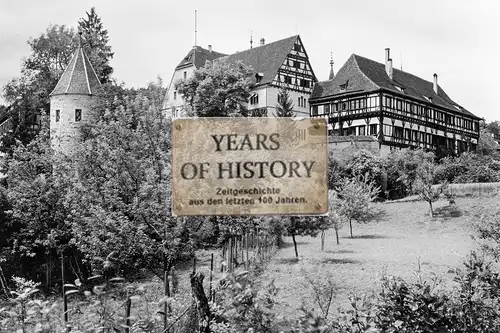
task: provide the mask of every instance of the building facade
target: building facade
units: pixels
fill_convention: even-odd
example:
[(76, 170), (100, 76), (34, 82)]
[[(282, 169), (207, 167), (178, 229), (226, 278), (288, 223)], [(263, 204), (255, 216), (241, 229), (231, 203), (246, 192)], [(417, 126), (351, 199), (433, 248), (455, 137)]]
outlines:
[(72, 152), (73, 148), (79, 137), (79, 133), (78, 129), (81, 123), (88, 117), (90, 109), (94, 106), (98, 99), (98, 95), (102, 90), (101, 84), (90, 62), (81, 45), (79, 45), (68, 65), (50, 96), (50, 136), (52, 148), (56, 151), (68, 154)]
[(375, 136), (381, 149), (411, 147), (418, 147), (446, 154), (453, 153), (458, 154), (465, 151), (474, 150), (479, 140), (479, 118), (451, 99), (438, 84), (438, 77), (434, 73), (433, 82), (427, 81), (409, 73), (393, 68), (389, 50), (386, 49), (385, 65), (381, 63), (353, 54), (342, 67), (333, 79), (316, 84), (309, 102), (311, 117), (324, 117), (328, 119), (330, 136)]
[(313, 86), (317, 81), (311, 66), (305, 49), (300, 36), (297, 35), (267, 44), (262, 38), (259, 46), (229, 55), (211, 51), (211, 47), (207, 50), (197, 47), (191, 51), (176, 68), (168, 88), (163, 105), (163, 109), (168, 116), (176, 117), (185, 116), (182, 112), (182, 107), (185, 103), (175, 90), (175, 84), (180, 80), (191, 77), (196, 69), (204, 65), (207, 60), (214, 60), (224, 58), (234, 62), (241, 61), (252, 68), (251, 80), (252, 86), (251, 96), (246, 106), (250, 111), (273, 117), (278, 101), (278, 92), (282, 87), (287, 90), (294, 105), (294, 111), (297, 116), (309, 117), (308, 99), (311, 95)]

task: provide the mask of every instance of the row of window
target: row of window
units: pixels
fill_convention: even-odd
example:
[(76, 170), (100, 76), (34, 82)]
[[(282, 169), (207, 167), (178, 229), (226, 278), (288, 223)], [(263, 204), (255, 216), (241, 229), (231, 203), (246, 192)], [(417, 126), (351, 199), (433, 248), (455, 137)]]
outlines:
[[(445, 137), (438, 135), (428, 133), (401, 127), (397, 126), (384, 125), (384, 135), (391, 136), (395, 138), (435, 145), (436, 146), (445, 146), (449, 148), (455, 148), (455, 139)], [(460, 140), (457, 141), (461, 142)]]
[(385, 96), (384, 100), (384, 104), (387, 108), (404, 113), (408, 113), (414, 115), (425, 117), (433, 119), (438, 122), (445, 124), (449, 126), (455, 126), (471, 130), (479, 131), (479, 123), (468, 119), (457, 116), (441, 111), (432, 109), (426, 106), (421, 105), (402, 100), (402, 99)]
[(371, 135), (376, 136), (378, 133), (378, 125), (376, 124), (372, 124), (367, 126), (365, 125), (357, 126), (353, 126), (346, 128), (339, 129), (337, 132), (342, 136), (357, 135), (363, 136), (364, 135)]
[[(75, 109), (74, 116), (74, 121), (77, 122), (81, 121), (82, 117), (82, 109)], [(55, 121), (58, 122), (60, 121), (60, 110), (58, 109), (56, 110)]]
[(301, 87), (309, 88), (311, 85), (311, 81), (301, 78), (295, 78), (291, 76), (281, 74), (283, 75), (279, 75), (279, 80), (287, 84), (295, 84), (300, 86)]
[(296, 60), (293, 60), (289, 58), (287, 58), (286, 62), (287, 66), (296, 68), (297, 69), (307, 69), (306, 64), (307, 63)]
[[(379, 103), (378, 97), (374, 96), (372, 97), (355, 99), (343, 101), (337, 101), (331, 104), (327, 104), (323, 105), (323, 114), (331, 114), (336, 113), (342, 111), (360, 111), (373, 108), (378, 107)], [(312, 106), (312, 115), (318, 115), (319, 109), (317, 105)]]

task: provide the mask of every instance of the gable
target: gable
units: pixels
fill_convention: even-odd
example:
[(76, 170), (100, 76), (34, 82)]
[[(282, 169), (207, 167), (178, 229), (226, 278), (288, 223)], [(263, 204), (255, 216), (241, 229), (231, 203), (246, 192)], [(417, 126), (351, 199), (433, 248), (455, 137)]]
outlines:
[(317, 81), (305, 49), (299, 36), (286, 55), (273, 80), (273, 85), (290, 89), (310, 94), (314, 85)]

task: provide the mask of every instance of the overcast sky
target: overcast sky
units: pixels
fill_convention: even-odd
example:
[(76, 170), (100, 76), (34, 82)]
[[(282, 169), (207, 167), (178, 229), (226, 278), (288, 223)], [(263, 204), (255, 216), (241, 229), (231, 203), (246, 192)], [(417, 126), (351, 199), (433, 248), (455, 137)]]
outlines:
[(318, 80), (328, 79), (330, 53), (333, 52), (336, 72), (354, 52), (379, 62), (384, 62), (384, 49), (390, 47), (394, 66), (431, 81), (433, 73), (438, 73), (440, 85), (452, 99), (477, 115), (488, 120), (500, 120), (500, 110), (497, 105), (500, 74), (498, 57), (500, 53), (500, 3), (495, 0), (438, 0), (403, 1), (399, 0), (342, 0), (308, 1), (286, 0), (233, 1), (107, 0), (81, 0), (77, 1), (59, 0), (0, 0), (0, 87), (20, 73), (21, 59), (29, 55), (28, 38), (39, 36), (51, 24), (77, 26), (78, 19), (94, 5), (109, 33), (110, 43), (115, 53), (112, 63), (115, 77), (129, 86), (142, 87), (160, 75), (168, 85), (174, 69), (194, 44), (194, 11), (197, 10), (197, 44), (206, 48), (210, 43), (215, 51), (231, 53), (249, 48), (251, 30), (255, 46), (262, 36), (269, 42), (300, 34)]

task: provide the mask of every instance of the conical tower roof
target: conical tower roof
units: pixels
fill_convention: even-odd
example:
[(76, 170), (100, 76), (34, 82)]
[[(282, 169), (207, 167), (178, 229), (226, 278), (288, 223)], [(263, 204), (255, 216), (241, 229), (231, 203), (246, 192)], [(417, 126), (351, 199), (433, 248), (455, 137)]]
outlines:
[(101, 84), (96, 73), (82, 47), (80, 42), (72, 58), (53, 91), (51, 92), (50, 96), (66, 94), (93, 95), (102, 89)]

